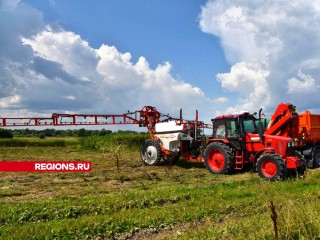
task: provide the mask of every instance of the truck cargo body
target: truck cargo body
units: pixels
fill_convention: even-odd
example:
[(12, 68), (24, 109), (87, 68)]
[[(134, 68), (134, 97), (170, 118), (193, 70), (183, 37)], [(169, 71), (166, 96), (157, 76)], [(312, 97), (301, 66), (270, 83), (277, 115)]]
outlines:
[(298, 117), (293, 121), (291, 131), (291, 136), (296, 142), (297, 147), (306, 158), (308, 167), (316, 168), (320, 167), (320, 114), (313, 114), (306, 110), (304, 113), (298, 115)]
[(292, 137), (295, 138), (302, 140), (304, 143), (311, 144), (315, 144), (320, 143), (320, 114), (313, 114), (306, 110), (303, 114), (299, 114), (297, 120), (296, 118), (293, 122), (292, 129)]

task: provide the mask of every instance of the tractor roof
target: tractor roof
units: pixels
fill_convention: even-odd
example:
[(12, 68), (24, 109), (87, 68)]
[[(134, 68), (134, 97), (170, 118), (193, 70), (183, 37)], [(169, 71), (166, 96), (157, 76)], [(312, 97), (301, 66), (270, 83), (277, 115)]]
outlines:
[(218, 119), (224, 119), (229, 118), (227, 119), (233, 118), (237, 118), (243, 116), (253, 116), (253, 114), (251, 114), (248, 112), (242, 112), (244, 113), (236, 114), (232, 114), (222, 115), (218, 116), (211, 120)]

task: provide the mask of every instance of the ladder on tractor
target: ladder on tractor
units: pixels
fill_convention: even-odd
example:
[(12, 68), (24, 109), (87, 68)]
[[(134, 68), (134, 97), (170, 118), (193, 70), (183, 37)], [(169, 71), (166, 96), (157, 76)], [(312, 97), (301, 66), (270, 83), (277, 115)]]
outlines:
[(242, 170), (244, 166), (244, 151), (238, 151), (238, 149), (235, 153), (235, 164), (234, 169), (238, 170)]

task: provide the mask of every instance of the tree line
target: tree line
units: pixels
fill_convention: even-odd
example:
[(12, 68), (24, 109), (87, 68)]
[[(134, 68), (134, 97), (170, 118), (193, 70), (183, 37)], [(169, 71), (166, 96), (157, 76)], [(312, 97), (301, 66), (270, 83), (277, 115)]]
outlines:
[[(26, 137), (37, 137), (41, 138), (50, 137), (76, 137), (97, 136), (104, 136), (109, 135), (114, 133), (110, 130), (103, 129), (99, 130), (89, 130), (84, 128), (78, 129), (69, 129), (65, 130), (55, 129), (47, 129), (41, 130), (27, 129), (29, 128), (23, 129), (4, 129), (0, 128), (0, 138)], [(124, 131), (120, 130), (115, 133), (122, 133), (135, 134), (138, 132), (128, 130)]]

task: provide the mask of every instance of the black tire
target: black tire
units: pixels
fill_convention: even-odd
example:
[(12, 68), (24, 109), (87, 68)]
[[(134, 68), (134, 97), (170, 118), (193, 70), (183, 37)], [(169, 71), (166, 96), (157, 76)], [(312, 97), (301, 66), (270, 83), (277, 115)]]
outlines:
[(301, 165), (297, 168), (297, 172), (298, 176), (299, 177), (303, 178), (305, 174), (305, 172), (307, 168), (307, 162), (303, 155), (301, 154), (299, 154), (301, 153), (297, 151), (294, 153), (296, 153), (295, 155), (300, 159), (301, 163)]
[(301, 166), (297, 168), (298, 177), (303, 178), (305, 177), (305, 172), (307, 168), (306, 162), (304, 160), (301, 164)]
[(225, 144), (218, 142), (212, 142), (205, 148), (204, 155), (204, 162), (206, 167), (209, 171), (209, 172), (217, 174), (227, 174), (231, 173), (234, 167), (234, 161), (233, 157), (232, 150), (230, 147)]
[(319, 147), (315, 149), (313, 153), (312, 160), (313, 158), (313, 167), (315, 168), (319, 168), (320, 166), (320, 149)]
[(180, 158), (180, 156), (178, 155), (174, 156), (164, 155), (162, 157), (164, 161), (172, 165), (176, 164), (179, 160)]
[(258, 158), (256, 166), (257, 171), (260, 177), (271, 181), (281, 180), (285, 179), (287, 171), (286, 165), (284, 160), (278, 155), (274, 153), (265, 153), (267, 154), (263, 154)]
[(159, 164), (160, 160), (161, 160), (162, 154), (160, 146), (158, 142), (152, 139), (147, 139), (142, 145), (140, 149), (140, 156), (141, 160), (145, 165), (154, 166)]

